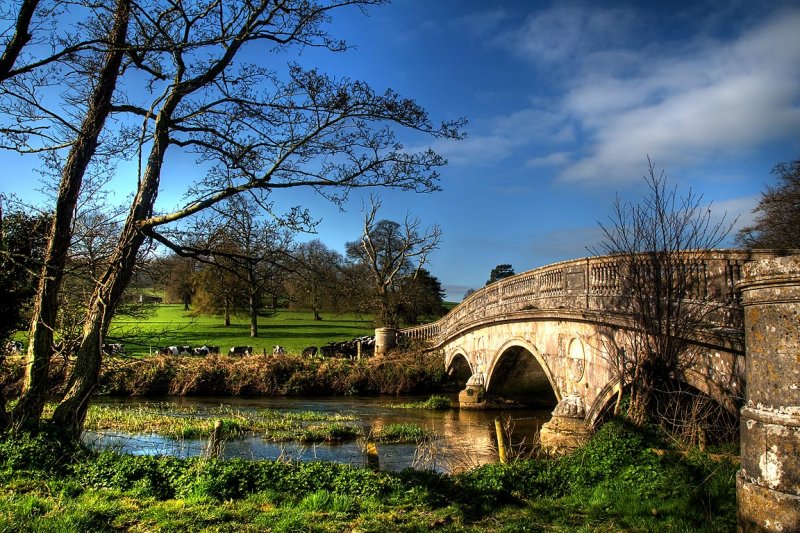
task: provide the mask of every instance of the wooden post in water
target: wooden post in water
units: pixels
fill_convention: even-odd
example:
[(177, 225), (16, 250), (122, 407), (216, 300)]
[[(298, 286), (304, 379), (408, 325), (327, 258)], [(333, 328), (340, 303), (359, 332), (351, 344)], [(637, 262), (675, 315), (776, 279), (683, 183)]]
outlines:
[(499, 417), (495, 417), (495, 424), (497, 443), (498, 450), (500, 462), (504, 464), (508, 462), (506, 446), (507, 446), (505, 434), (502, 425), (501, 421)]
[(367, 467), (372, 470), (376, 471), (380, 470), (380, 463), (378, 451), (376, 443), (372, 440), (369, 440), (366, 444)]
[(218, 419), (219, 420), (215, 420), (214, 426), (206, 450), (206, 456), (209, 457), (219, 458), (222, 454), (222, 450), (223, 430), (222, 421)]

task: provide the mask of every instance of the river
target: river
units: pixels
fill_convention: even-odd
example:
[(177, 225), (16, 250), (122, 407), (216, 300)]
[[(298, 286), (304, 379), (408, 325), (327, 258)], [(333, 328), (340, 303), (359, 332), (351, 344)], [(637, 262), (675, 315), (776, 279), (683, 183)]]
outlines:
[[(304, 411), (349, 415), (357, 419), (349, 424), (377, 430), (392, 423), (412, 423), (423, 427), (436, 437), (421, 445), (411, 444), (378, 444), (380, 468), (395, 471), (410, 467), (447, 472), (456, 472), (497, 460), (495, 428), (495, 417), (499, 417), (511, 427), (511, 453), (524, 453), (538, 437), (539, 427), (550, 418), (550, 410), (516, 409), (487, 411), (402, 409), (392, 408), (388, 405), (424, 400), (428, 396), (371, 396), (366, 397), (260, 398), (225, 397), (221, 398), (183, 397), (153, 398), (97, 398), (95, 404), (134, 407), (156, 401), (162, 404), (175, 405), (177, 412), (191, 406), (200, 415), (224, 405), (243, 412), (269, 409), (281, 412)], [(225, 441), (223, 454), (225, 458), (307, 460), (325, 460), (357, 465), (365, 464), (364, 446), (356, 441), (339, 444), (303, 444), (296, 442), (272, 443), (257, 436)], [(202, 455), (207, 440), (193, 439), (179, 440), (152, 434), (132, 434), (105, 431), (85, 433), (83, 442), (96, 449), (113, 449), (122, 453), (189, 457)]]

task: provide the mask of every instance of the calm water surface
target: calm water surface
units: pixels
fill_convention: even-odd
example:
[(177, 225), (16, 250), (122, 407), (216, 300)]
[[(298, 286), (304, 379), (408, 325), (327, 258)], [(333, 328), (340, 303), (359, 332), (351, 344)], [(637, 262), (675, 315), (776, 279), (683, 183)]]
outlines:
[[(538, 438), (539, 427), (550, 418), (550, 410), (515, 409), (490, 411), (395, 409), (388, 405), (427, 399), (428, 396), (374, 396), (368, 397), (262, 398), (221, 398), (175, 397), (154, 399), (134, 398), (101, 398), (94, 401), (98, 405), (135, 406), (155, 403), (196, 408), (198, 417), (222, 405), (245, 412), (267, 409), (283, 412), (314, 411), (323, 413), (353, 415), (358, 419), (347, 424), (380, 430), (383, 426), (394, 423), (414, 423), (434, 434), (436, 438), (425, 444), (377, 444), (381, 469), (396, 470), (410, 467), (448, 471), (458, 471), (497, 460), (494, 419), (498, 416), (509, 421), (512, 428), (512, 448), (523, 450)], [(257, 436), (225, 441), (224, 454), (225, 458), (309, 460), (326, 460), (362, 466), (366, 460), (361, 445), (357, 442), (333, 444), (270, 443)], [(189, 457), (202, 455), (207, 440), (177, 440), (153, 434), (139, 435), (105, 431), (85, 433), (84, 442), (97, 449), (111, 448), (124, 453)]]

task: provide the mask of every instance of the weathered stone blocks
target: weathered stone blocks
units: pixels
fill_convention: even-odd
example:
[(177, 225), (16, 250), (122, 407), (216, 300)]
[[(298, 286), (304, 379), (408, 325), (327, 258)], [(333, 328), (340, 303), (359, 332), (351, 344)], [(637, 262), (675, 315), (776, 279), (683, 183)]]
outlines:
[(551, 419), (542, 426), (540, 432), (540, 442), (543, 449), (554, 454), (568, 453), (582, 446), (588, 438), (590, 430), (585, 421), (586, 412), (582, 397), (575, 394), (566, 396), (560, 401), (552, 413)]
[(743, 532), (781, 532), (800, 531), (800, 255), (751, 263), (744, 266), (742, 280), (739, 284), (744, 308), (746, 358), (746, 403), (741, 412), (741, 455), (742, 465), (737, 478), (737, 499), (739, 511), (739, 530)]

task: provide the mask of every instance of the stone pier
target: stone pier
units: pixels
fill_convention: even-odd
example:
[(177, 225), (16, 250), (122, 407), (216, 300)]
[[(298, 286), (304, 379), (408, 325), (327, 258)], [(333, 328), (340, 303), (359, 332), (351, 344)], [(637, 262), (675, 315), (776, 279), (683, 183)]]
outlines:
[(794, 256), (755, 262), (744, 265), (740, 284), (744, 308), (745, 338), (747, 366), (746, 373), (746, 402), (741, 412), (741, 468), (737, 477), (737, 496), (740, 532), (800, 532), (800, 256)]
[(397, 345), (397, 341), (398, 329), (389, 327), (382, 327), (380, 328), (376, 328), (375, 333), (375, 348), (374, 356), (384, 356)]
[(585, 421), (586, 412), (581, 395), (566, 395), (556, 406), (549, 421), (542, 425), (540, 432), (540, 442), (543, 449), (553, 454), (568, 453), (575, 450), (584, 444), (588, 439), (590, 430)]

